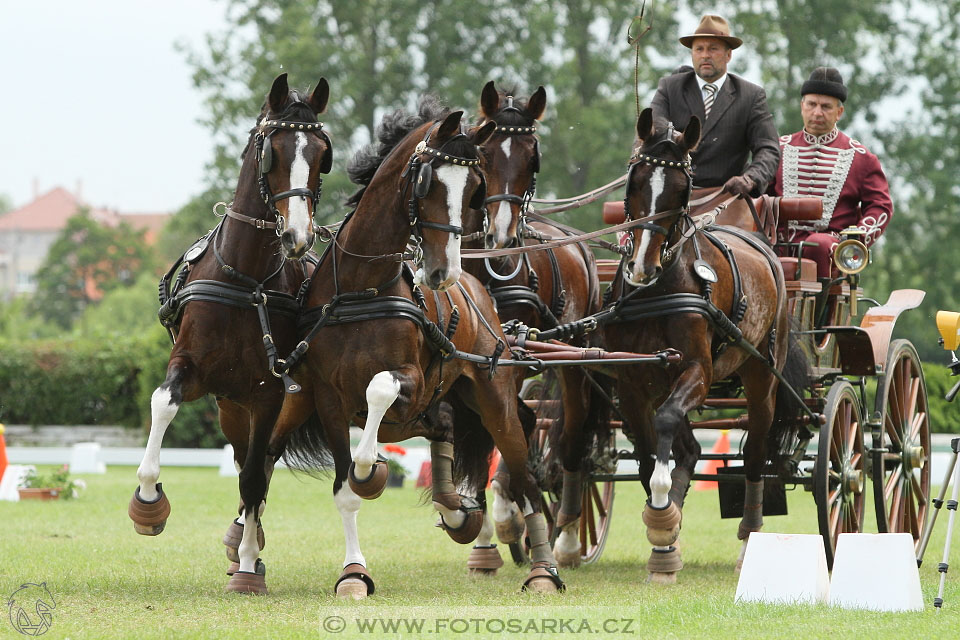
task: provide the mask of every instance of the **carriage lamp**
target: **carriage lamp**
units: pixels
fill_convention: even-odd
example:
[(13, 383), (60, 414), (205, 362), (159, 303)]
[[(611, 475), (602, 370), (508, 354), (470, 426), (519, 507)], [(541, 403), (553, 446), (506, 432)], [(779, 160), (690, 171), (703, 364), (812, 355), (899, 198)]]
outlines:
[(859, 273), (867, 266), (869, 258), (869, 250), (863, 242), (853, 237), (847, 237), (836, 246), (833, 256), (834, 262), (837, 268), (846, 275), (850, 275)]

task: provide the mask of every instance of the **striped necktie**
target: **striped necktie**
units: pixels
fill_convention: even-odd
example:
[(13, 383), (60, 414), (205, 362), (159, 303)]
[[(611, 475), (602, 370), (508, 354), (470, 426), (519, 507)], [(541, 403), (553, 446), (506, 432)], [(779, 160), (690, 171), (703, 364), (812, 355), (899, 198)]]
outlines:
[(703, 88), (704, 94), (704, 104), (705, 118), (709, 117), (710, 112), (715, 99), (715, 97), (717, 90), (717, 86), (708, 82)]

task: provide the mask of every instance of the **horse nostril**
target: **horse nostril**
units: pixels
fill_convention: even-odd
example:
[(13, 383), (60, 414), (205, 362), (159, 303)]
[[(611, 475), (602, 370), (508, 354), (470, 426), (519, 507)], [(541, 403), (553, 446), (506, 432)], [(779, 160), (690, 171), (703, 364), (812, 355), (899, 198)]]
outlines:
[(284, 249), (289, 250), (293, 248), (294, 244), (292, 232), (288, 231), (284, 231), (281, 235), (281, 243)]
[(495, 246), (494, 239), (493, 235), (488, 233), (484, 237), (484, 244), (486, 249), (491, 249)]
[(635, 267), (635, 261), (633, 260), (629, 260), (626, 265), (627, 271), (632, 273), (634, 271)]
[(510, 238), (510, 239), (506, 246), (508, 248), (512, 248), (518, 245), (518, 241), (516, 237), (514, 236)]

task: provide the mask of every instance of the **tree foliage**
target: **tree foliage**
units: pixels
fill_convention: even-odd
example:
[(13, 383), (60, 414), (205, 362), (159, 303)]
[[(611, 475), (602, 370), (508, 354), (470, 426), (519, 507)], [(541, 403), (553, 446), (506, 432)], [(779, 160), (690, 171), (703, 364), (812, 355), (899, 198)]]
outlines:
[(112, 290), (130, 285), (142, 270), (149, 268), (153, 254), (144, 242), (142, 232), (135, 231), (125, 222), (113, 227), (94, 219), (87, 208), (81, 208), (68, 222), (51, 246), (43, 263), (37, 273), (37, 290), (33, 300), (33, 310), (45, 319), (67, 329), (85, 308)]

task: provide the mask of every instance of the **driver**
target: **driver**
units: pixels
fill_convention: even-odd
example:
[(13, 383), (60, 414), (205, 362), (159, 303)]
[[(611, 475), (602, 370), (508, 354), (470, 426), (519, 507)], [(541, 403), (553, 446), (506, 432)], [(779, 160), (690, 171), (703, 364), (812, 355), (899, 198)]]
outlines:
[[(812, 72), (808, 80), (802, 85), (800, 109), (804, 126), (801, 131), (780, 137), (781, 160), (771, 189), (776, 196), (815, 196), (821, 198), (823, 205), (822, 218), (814, 221), (790, 221), (778, 230), (779, 242), (815, 242), (817, 247), (803, 247), (803, 256), (817, 262), (818, 278), (830, 278), (832, 273), (832, 251), (840, 239), (839, 232), (853, 225), (862, 231), (861, 239), (868, 247), (876, 242), (890, 222), (893, 211), (887, 180), (878, 159), (860, 143), (838, 130), (836, 125), (843, 115), (848, 91), (837, 68), (819, 67)], [(790, 249), (780, 249), (782, 254)]]

